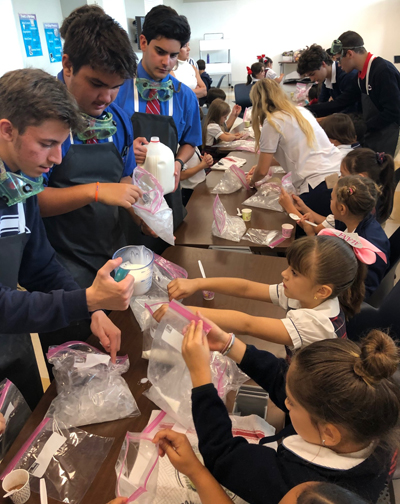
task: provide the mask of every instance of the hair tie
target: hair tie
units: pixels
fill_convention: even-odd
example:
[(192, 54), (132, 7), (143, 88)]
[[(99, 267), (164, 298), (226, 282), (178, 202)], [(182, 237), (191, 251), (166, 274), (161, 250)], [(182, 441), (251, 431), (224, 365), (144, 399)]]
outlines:
[(318, 234), (319, 237), (321, 235), (336, 236), (347, 242), (352, 247), (355, 254), (358, 260), (363, 263), (368, 265), (376, 263), (376, 255), (382, 258), (382, 259), (387, 265), (387, 259), (385, 254), (378, 248), (367, 240), (361, 237), (356, 233), (347, 233), (334, 229), (322, 229)]
[(247, 71), (248, 75), (252, 75), (252, 71), (250, 67), (246, 66)]
[(386, 160), (386, 156), (385, 152), (382, 152), (378, 153), (377, 151), (376, 155), (376, 159), (379, 165), (382, 165)]
[(353, 370), (356, 376), (360, 377), (368, 386), (373, 386), (377, 384), (381, 380), (377, 380), (372, 377), (368, 374), (366, 373), (362, 366), (361, 357), (360, 355), (357, 355), (357, 359), (354, 364), (353, 366)]
[(356, 191), (356, 188), (353, 186), (349, 186), (351, 187), (348, 187), (347, 191), (349, 195), (353, 195)]

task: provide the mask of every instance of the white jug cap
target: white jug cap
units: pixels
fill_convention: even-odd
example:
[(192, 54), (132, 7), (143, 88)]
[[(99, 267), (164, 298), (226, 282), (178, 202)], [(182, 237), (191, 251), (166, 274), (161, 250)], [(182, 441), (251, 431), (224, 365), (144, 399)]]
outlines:
[(159, 137), (151, 137), (151, 140), (149, 141), (154, 142), (160, 142)]

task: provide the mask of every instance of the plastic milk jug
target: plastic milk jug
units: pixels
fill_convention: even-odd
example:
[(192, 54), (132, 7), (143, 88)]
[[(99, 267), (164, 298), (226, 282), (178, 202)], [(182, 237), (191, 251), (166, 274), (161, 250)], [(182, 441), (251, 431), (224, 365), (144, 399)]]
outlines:
[(151, 141), (147, 146), (147, 153), (144, 165), (143, 164), (144, 169), (156, 177), (163, 189), (164, 195), (173, 192), (175, 185), (175, 179), (174, 175), (175, 165), (175, 159), (172, 150), (167, 146), (160, 142), (159, 137), (151, 137)]

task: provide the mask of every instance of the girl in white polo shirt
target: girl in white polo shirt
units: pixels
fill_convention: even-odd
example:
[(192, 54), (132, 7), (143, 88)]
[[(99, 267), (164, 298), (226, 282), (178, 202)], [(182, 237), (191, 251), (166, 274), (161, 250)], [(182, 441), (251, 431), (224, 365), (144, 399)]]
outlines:
[(256, 148), (260, 147), (260, 154), (257, 166), (249, 172), (248, 179), (251, 185), (264, 177), (268, 172), (271, 165), (276, 164), (281, 165), (284, 170), (292, 173), (292, 180), (298, 194), (311, 209), (325, 215), (329, 214), (331, 187), (328, 180), (328, 186), (325, 179), (331, 175), (339, 174), (342, 156), (340, 152), (329, 140), (327, 136), (311, 113), (302, 107), (296, 107), (289, 99), (276, 81), (269, 79), (263, 79), (253, 86), (250, 95), (253, 104), (252, 113), (252, 120), (256, 143)]

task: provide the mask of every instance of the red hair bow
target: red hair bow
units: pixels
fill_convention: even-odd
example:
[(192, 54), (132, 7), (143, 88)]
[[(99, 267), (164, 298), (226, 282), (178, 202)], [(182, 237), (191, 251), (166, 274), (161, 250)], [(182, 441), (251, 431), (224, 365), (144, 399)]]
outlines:
[(250, 67), (246, 66), (248, 67), (246, 67), (248, 75), (252, 75), (252, 71)]
[(368, 265), (376, 263), (376, 255), (382, 258), (382, 259), (387, 265), (387, 259), (385, 254), (379, 249), (374, 245), (367, 240), (359, 236), (355, 233), (347, 233), (334, 229), (323, 229), (317, 234), (320, 235), (336, 236), (342, 239), (352, 246), (354, 252), (358, 260), (363, 263)]

